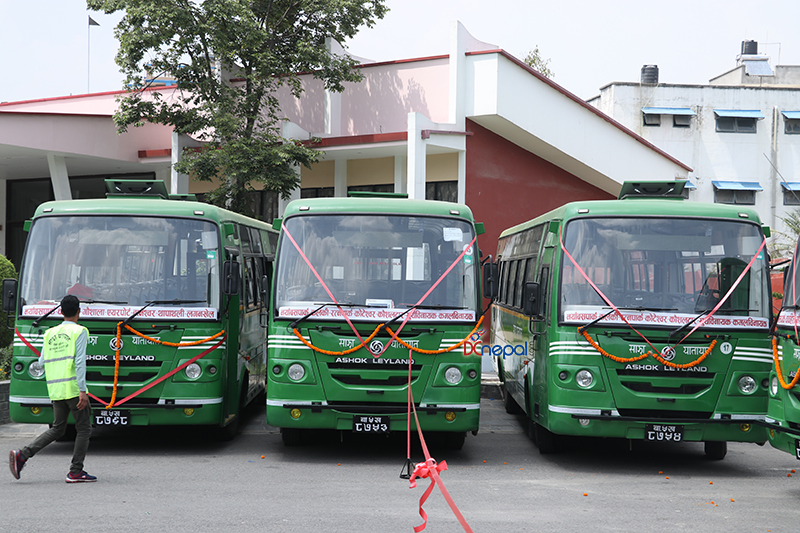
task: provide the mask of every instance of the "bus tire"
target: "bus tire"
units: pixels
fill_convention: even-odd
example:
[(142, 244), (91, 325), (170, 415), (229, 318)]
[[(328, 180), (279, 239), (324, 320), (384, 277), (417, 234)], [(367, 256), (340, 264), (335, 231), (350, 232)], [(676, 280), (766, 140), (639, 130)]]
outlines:
[(303, 430), (298, 428), (293, 428), (281, 427), (280, 431), (282, 439), (284, 445), (288, 447), (292, 447), (301, 445), (304, 441), (303, 436)]
[(445, 449), (450, 450), (461, 450), (465, 442), (466, 432), (444, 432), (443, 438), (444, 444)]
[(704, 449), (706, 458), (710, 460), (717, 461), (724, 459), (727, 453), (727, 442), (723, 441), (704, 441)]
[(508, 414), (518, 414), (522, 411), (520, 407), (510, 394), (507, 387), (504, 384), (502, 389), (503, 393), (503, 399), (505, 410)]
[(532, 429), (534, 442), (538, 448), (540, 454), (550, 454), (556, 452), (558, 448), (558, 437), (543, 426), (531, 420), (530, 425)]

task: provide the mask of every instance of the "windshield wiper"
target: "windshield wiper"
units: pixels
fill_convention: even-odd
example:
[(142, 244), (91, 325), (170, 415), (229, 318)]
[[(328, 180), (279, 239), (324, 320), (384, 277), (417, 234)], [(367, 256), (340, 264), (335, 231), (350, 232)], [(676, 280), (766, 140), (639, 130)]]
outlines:
[(467, 307), (460, 307), (446, 306), (438, 304), (433, 305), (411, 304), (405, 304), (401, 303), (400, 306), (408, 306), (407, 310), (388, 321), (384, 323), (384, 327), (388, 326), (402, 317), (413, 310), (419, 309), (438, 310), (451, 310), (449, 309), (462, 310), (467, 309)]
[(296, 320), (289, 325), (289, 329), (294, 330), (296, 326), (310, 317), (320, 310), (325, 307), (331, 306), (346, 307), (376, 307), (371, 305), (352, 303), (343, 303), (327, 302), (325, 303), (316, 303), (313, 305), (318, 305), (318, 307), (309, 313), (302, 317)]
[(438, 304), (429, 305), (415, 304), (408, 304), (402, 303), (398, 305), (405, 307), (409, 307), (409, 310), (414, 309), (444, 310), (448, 310), (452, 309), (457, 310), (461, 310), (468, 309), (465, 307), (459, 307), (449, 306)]
[(177, 305), (191, 303), (205, 303), (207, 300), (182, 300), (177, 298), (172, 300), (157, 300), (149, 301), (137, 311), (125, 319), (121, 325), (123, 328), (129, 324), (131, 320), (147, 308), (152, 305), (157, 304), (164, 304)]
[[(706, 309), (693, 318), (693, 319), (674, 330), (668, 335), (668, 340), (677, 335), (703, 316), (711, 312), (714, 309)], [(751, 312), (756, 310), (746, 309), (719, 309), (716, 313), (733, 312)]]
[(59, 309), (61, 305), (60, 303), (51, 309), (49, 311), (32, 322), (31, 326), (35, 328), (36, 327), (38, 326), (41, 321), (49, 316), (53, 313), (58, 309)]
[[(655, 312), (660, 311), (678, 311), (674, 308), (658, 308), (636, 307), (618, 307), (616, 310), (637, 311), (651, 311)], [(589, 323), (583, 326), (579, 327), (579, 333), (583, 333), (587, 329), (610, 315), (616, 311), (612, 308), (609, 312), (603, 315)]]

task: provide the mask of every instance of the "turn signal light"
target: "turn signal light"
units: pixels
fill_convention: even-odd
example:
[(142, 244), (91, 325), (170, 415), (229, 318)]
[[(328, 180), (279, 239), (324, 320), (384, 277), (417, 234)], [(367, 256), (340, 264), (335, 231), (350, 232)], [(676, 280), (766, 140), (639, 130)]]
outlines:
[(455, 421), (456, 416), (455, 412), (449, 411), (448, 410), (445, 414), (445, 419), (450, 422), (452, 422), (454, 419)]
[(194, 409), (192, 408), (184, 408), (184, 410), (183, 411), (186, 416), (192, 416), (194, 412)]
[(30, 410), (32, 414), (37, 415), (38, 415), (42, 412), (42, 408), (37, 406), (35, 407), (31, 407)]
[(301, 414), (302, 414), (300, 409), (296, 408), (295, 408), (290, 411), (290, 416), (291, 414), (292, 418), (296, 419), (300, 418)]
[(751, 428), (751, 425), (748, 423), (744, 423), (740, 424), (740, 430), (744, 432), (749, 432)]

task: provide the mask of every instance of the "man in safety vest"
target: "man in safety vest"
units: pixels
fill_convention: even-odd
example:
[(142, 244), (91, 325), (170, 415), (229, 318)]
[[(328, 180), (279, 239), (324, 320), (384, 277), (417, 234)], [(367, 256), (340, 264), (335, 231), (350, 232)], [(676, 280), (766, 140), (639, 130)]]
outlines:
[(88, 337), (88, 329), (77, 324), (80, 311), (80, 302), (75, 295), (67, 295), (62, 300), (60, 305), (64, 320), (61, 324), (48, 330), (44, 336), (43, 348), (38, 362), (44, 366), (48, 392), (53, 405), (54, 421), (50, 429), (37, 437), (30, 445), (18, 450), (12, 450), (8, 458), (12, 475), (17, 479), (27, 460), (65, 433), (69, 414), (75, 419), (76, 435), (71, 466), (66, 478), (66, 483), (95, 482), (97, 477), (90, 475), (83, 470), (84, 461), (91, 434), (91, 412), (86, 384), (86, 349)]

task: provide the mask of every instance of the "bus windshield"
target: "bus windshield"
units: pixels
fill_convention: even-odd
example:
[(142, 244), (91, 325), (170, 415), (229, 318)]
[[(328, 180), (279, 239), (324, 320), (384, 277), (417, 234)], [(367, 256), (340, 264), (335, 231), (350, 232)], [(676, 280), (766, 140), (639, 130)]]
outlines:
[[(755, 254), (759, 253), (752, 266), (714, 315), (729, 317), (720, 320), (725, 326), (766, 327), (771, 313), (771, 300), (767, 283), (769, 274), (765, 250), (758, 251), (763, 239), (758, 226), (750, 223), (715, 219), (657, 218), (584, 218), (570, 221), (565, 228), (563, 242), (574, 262), (565, 255), (560, 283), (560, 322), (585, 323), (601, 317), (611, 309), (588, 282), (587, 277), (620, 310), (630, 311), (629, 322), (674, 328), (714, 309), (745, 270)], [(620, 318), (613, 313), (606, 320), (619, 323)], [(747, 321), (730, 317), (753, 317)]]
[[(284, 220), (285, 228), (277, 259), (276, 303), (279, 317), (295, 317), (314, 304), (334, 302), (351, 306), (354, 318), (375, 319), (369, 312), (359, 311), (355, 307), (404, 309), (419, 303), (418, 313), (412, 313), (412, 318), (443, 318), (448, 310), (452, 319), (475, 320), (477, 301), (477, 256), (472, 227), (465, 220), (420, 216), (368, 214), (362, 215), (333, 215), (295, 216)], [(425, 299), (420, 301), (436, 282), (452, 266), (451, 270)], [(312, 319), (327, 316), (324, 312), (313, 315)]]
[(39, 218), (32, 226), (23, 263), (20, 293), (24, 315), (26, 306), (56, 302), (69, 293), (84, 301), (105, 304), (139, 306), (155, 301), (178, 300), (181, 306), (215, 308), (219, 306), (219, 285), (217, 261), (219, 242), (216, 226), (208, 221), (177, 218), (121, 216), (56, 216)]

